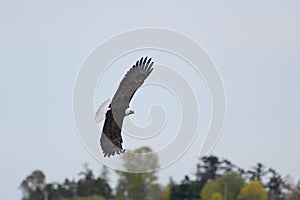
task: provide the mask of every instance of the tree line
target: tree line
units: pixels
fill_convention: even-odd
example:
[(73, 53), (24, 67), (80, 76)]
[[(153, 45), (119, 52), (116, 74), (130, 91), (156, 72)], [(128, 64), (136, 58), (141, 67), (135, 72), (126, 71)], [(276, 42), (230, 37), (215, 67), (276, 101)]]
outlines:
[[(45, 174), (40, 170), (35, 170), (21, 181), (20, 188), (22, 192), (22, 200), (111, 200), (115, 199), (122, 200), (204, 200), (300, 200), (300, 181), (296, 184), (289, 178), (283, 178), (277, 171), (272, 168), (268, 168), (261, 163), (258, 163), (247, 170), (241, 168), (226, 159), (217, 158), (219, 157), (212, 155), (199, 158), (198, 162), (194, 168), (194, 175), (186, 175), (180, 182), (175, 182), (171, 176), (168, 185), (159, 184), (158, 176), (156, 171), (145, 173), (129, 173), (117, 171), (118, 179), (118, 183), (115, 188), (110, 185), (110, 170), (104, 165), (100, 173), (96, 175), (86, 164), (81, 172), (79, 172), (77, 180), (70, 180), (66, 178), (62, 183), (47, 183)], [(146, 160), (143, 158), (125, 154), (123, 158), (128, 169), (144, 165), (151, 166), (154, 170), (158, 165), (158, 158), (155, 154), (151, 158)], [(136, 153), (142, 153), (153, 152), (149, 147), (142, 147), (135, 150)]]

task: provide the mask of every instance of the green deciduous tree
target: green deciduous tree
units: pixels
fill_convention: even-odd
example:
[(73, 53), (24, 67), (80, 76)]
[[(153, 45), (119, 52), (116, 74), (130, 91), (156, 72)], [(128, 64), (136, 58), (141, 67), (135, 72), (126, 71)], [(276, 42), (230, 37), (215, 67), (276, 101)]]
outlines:
[[(129, 173), (117, 171), (119, 178), (117, 189), (117, 199), (146, 199), (144, 200), (151, 199), (158, 199), (160, 192), (159, 186), (156, 182), (157, 178), (155, 171), (146, 173)], [(142, 147), (134, 151), (135, 154), (129, 153), (131, 154), (125, 153), (123, 157), (124, 166), (127, 170), (132, 171), (136, 169), (143, 169), (147, 167), (149, 169), (153, 169), (157, 168), (158, 164), (158, 157), (154, 154), (149, 158), (142, 155), (142, 154), (152, 152), (152, 150), (148, 147)]]
[(225, 200), (237, 199), (237, 197), (240, 191), (244, 184), (244, 181), (242, 177), (238, 174), (234, 172), (230, 172), (219, 177), (216, 181), (219, 182), (220, 185), (222, 190), (222, 194)]

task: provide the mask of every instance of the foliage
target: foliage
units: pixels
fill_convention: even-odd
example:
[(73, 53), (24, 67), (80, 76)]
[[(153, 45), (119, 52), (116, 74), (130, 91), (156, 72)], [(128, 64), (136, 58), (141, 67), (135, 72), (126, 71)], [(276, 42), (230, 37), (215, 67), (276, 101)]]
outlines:
[[(288, 193), (284, 196), (286, 197), (285, 200), (300, 200), (300, 181), (295, 185), (294, 186), (293, 181), (289, 180), (285, 180), (284, 184), (283, 182), (283, 186), (287, 191), (288, 189)], [(272, 197), (269, 199), (272, 200), (274, 199), (271, 199)]]
[(261, 181), (264, 176), (268, 173), (265, 169), (265, 166), (263, 164), (259, 163), (257, 163), (257, 165), (253, 167), (253, 170), (248, 170), (248, 174), (250, 175), (250, 180), (253, 181)]
[(40, 170), (35, 170), (22, 181), (20, 185), (20, 189), (22, 190), (23, 195), (23, 199), (39, 199), (43, 198), (44, 194), (43, 192), (45, 187), (45, 177), (44, 173)]
[(238, 200), (266, 200), (267, 198), (267, 193), (265, 189), (263, 187), (260, 181), (250, 181), (249, 183), (245, 184), (245, 185), (241, 190), (238, 196)]
[(170, 183), (171, 190), (170, 199), (172, 200), (191, 199), (195, 199), (199, 198), (199, 183), (196, 181), (191, 181), (188, 176), (185, 176), (184, 180), (179, 184), (178, 185), (173, 183), (171, 185)]
[[(261, 163), (257, 164), (249, 170), (243, 169), (235, 165), (228, 160), (219, 158), (215, 156), (207, 156), (199, 159), (199, 163), (196, 165), (195, 176), (191, 176), (185, 175), (183, 179), (176, 184), (171, 177), (169, 184), (162, 186), (158, 184), (158, 177), (155, 171), (148, 173), (131, 173), (117, 172), (119, 180), (114, 194), (109, 182), (110, 171), (107, 167), (103, 167), (101, 173), (97, 176), (86, 164), (79, 174), (77, 178), (71, 179), (66, 178), (62, 183), (47, 183), (45, 174), (40, 170), (36, 170), (24, 178), (20, 185), (20, 188), (23, 194), (23, 200), (107, 200), (117, 199), (132, 200), (138, 199), (179, 200), (232, 200), (236, 199), (241, 200), (300, 200), (300, 181), (296, 185), (291, 178), (284, 178), (272, 168), (267, 168)], [(153, 152), (149, 147), (143, 147), (133, 151), (138, 154), (124, 154), (124, 167), (130, 171), (138, 170), (147, 168), (150, 171), (158, 166), (158, 157), (154, 154), (146, 159), (143, 155), (148, 152)]]
[(244, 185), (244, 181), (241, 177), (241, 176), (234, 172), (230, 172), (221, 176), (215, 180), (210, 182), (205, 185), (201, 192), (201, 196), (203, 200), (209, 200), (211, 199), (213, 194), (218, 193), (222, 194), (222, 197), (224, 197), (224, 199), (236, 199), (238, 195), (240, 190), (243, 186)]
[(213, 181), (211, 182), (206, 184), (202, 190), (201, 193), (201, 199), (204, 200), (210, 200), (213, 194), (218, 193), (222, 193), (222, 189), (220, 183), (217, 181)]
[(99, 196), (93, 195), (95, 196), (87, 197), (75, 197), (74, 200), (105, 200), (105, 198), (101, 196)]
[(100, 176), (96, 178), (94, 178), (94, 175), (91, 169), (89, 169), (86, 165), (84, 171), (80, 173), (83, 177), (78, 181), (77, 186), (77, 195), (81, 197), (86, 197), (92, 195), (100, 195), (109, 198), (111, 195), (112, 190), (107, 182), (106, 178)]
[(206, 157), (202, 157), (199, 161), (200, 161), (197, 165), (196, 180), (202, 184), (204, 186), (207, 181), (213, 180), (219, 176), (218, 172), (220, 169), (220, 165), (221, 163), (218, 157), (214, 156), (204, 156)]
[(223, 197), (221, 193), (213, 193), (211, 196), (210, 200), (223, 200)]
[(226, 199), (237, 199), (237, 197), (240, 191), (244, 184), (244, 181), (240, 175), (235, 172), (230, 172), (219, 177), (216, 181), (219, 182), (220, 186), (221, 186), (222, 194), (225, 200)]
[[(160, 191), (159, 186), (156, 182), (157, 181), (157, 177), (155, 172), (140, 173), (129, 173), (117, 171), (119, 178), (117, 189), (117, 199), (157, 199), (159, 195)], [(158, 165), (158, 158), (154, 153), (149, 159), (149, 156), (145, 157), (143, 155), (144, 153), (148, 153), (153, 151), (148, 147), (142, 147), (134, 151), (135, 154), (131, 154), (125, 153), (123, 157), (124, 161), (124, 167), (129, 171), (135, 171), (135, 169), (145, 169), (147, 166), (149, 170), (156, 168)]]
[(45, 175), (41, 171), (37, 170), (33, 172), (22, 181), (20, 187), (23, 193), (23, 199), (26, 200), (56, 199), (63, 200), (71, 199), (75, 199), (82, 200), (80, 199), (91, 200), (101, 200), (112, 197), (112, 190), (106, 179), (101, 177), (95, 177), (91, 169), (90, 170), (86, 164), (84, 170), (78, 174), (82, 177), (77, 181), (67, 179), (66, 178), (62, 184), (52, 183), (45, 184)]
[(166, 186), (162, 188), (160, 194), (159, 199), (162, 200), (169, 200), (170, 198), (170, 186)]
[(283, 199), (282, 193), (283, 181), (280, 175), (274, 170), (270, 168), (268, 172), (271, 174), (271, 175), (268, 182), (266, 184), (266, 188), (268, 188), (268, 199), (272, 200), (276, 200)]

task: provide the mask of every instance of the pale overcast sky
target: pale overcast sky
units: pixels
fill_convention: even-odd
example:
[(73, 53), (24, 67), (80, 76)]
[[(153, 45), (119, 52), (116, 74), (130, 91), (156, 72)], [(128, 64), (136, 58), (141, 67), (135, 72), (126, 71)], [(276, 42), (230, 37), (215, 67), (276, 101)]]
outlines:
[[(2, 122), (0, 127), (2, 138), (0, 142), (1, 149), (0, 192), (1, 199), (21, 199), (21, 193), (18, 187), (23, 178), (34, 170), (39, 169), (44, 170), (48, 181), (61, 181), (66, 177), (75, 178), (85, 162), (90, 163), (93, 169), (98, 170), (101, 166), (85, 150), (81, 144), (76, 132), (72, 114), (72, 98), (73, 84), (81, 64), (92, 49), (112, 35), (135, 28), (148, 27), (160, 27), (176, 30), (193, 38), (205, 48), (218, 67), (224, 82), (227, 98), (227, 113), (225, 125), (222, 135), (213, 153), (219, 156), (226, 158), (243, 167), (250, 167), (259, 161), (274, 168), (284, 175), (290, 174), (297, 181), (300, 177), (300, 168), (299, 149), (300, 133), (299, 122), (300, 108), (299, 104), (300, 66), (299, 54), (300, 50), (300, 1), (255, 0), (243, 1), (138, 1), (57, 1), (33, 1), (1, 0), (0, 5), (0, 65), (1, 95), (0, 118)], [(161, 182), (166, 183), (170, 175), (176, 180), (180, 180), (187, 173), (191, 176), (195, 168), (196, 159), (191, 159), (187, 155), (159, 173)]]

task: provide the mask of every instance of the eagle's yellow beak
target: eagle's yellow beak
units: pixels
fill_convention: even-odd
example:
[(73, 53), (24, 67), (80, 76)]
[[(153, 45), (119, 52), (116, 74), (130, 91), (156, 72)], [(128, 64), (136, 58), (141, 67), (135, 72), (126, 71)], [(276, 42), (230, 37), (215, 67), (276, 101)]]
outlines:
[(134, 114), (135, 112), (132, 108), (130, 111), (130, 114)]

